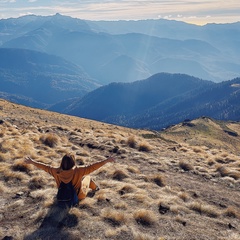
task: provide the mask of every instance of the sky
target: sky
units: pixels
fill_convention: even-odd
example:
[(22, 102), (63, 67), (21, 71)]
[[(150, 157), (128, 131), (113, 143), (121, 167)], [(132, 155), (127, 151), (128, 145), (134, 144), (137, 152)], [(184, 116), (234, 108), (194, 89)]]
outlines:
[(129, 20), (152, 19), (165, 19), (182, 21), (199, 25), (203, 25), (209, 23), (230, 23), (240, 21), (240, 0), (138, 0), (101, 0), (64, 0), (60, 1), (52, 0), (0, 0), (0, 19), (4, 19), (12, 17), (15, 18), (25, 15), (32, 14), (45, 16), (50, 15), (54, 15), (57, 13), (64, 15), (87, 20)]

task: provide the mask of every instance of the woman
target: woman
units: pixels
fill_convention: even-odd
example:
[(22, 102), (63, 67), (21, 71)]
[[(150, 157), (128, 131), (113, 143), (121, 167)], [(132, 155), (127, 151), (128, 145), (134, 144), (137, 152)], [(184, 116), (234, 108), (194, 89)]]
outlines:
[[(29, 157), (25, 157), (25, 163), (27, 164), (31, 164), (45, 171), (50, 174), (55, 178), (57, 185), (58, 189), (60, 186), (61, 182), (66, 183), (72, 182), (72, 184), (77, 194), (78, 200), (82, 200), (83, 199), (87, 196), (89, 188), (90, 190), (91, 188), (93, 194), (99, 189), (97, 185), (93, 182), (89, 176), (88, 176), (84, 178), (83, 177), (98, 169), (108, 162), (113, 162), (114, 158), (110, 157), (105, 160), (98, 162), (88, 166), (76, 166), (75, 162), (75, 158), (74, 155), (70, 154), (66, 154), (62, 159), (60, 166), (60, 167), (57, 168), (35, 161)], [(81, 186), (84, 185), (84, 187)], [(83, 182), (84, 184), (81, 183)]]

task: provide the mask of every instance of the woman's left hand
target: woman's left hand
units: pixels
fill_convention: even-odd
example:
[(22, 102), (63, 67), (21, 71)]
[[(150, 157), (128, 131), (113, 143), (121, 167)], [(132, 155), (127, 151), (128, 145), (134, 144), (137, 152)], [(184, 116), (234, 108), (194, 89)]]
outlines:
[(27, 164), (32, 164), (32, 160), (33, 161), (30, 157), (25, 157), (24, 162)]

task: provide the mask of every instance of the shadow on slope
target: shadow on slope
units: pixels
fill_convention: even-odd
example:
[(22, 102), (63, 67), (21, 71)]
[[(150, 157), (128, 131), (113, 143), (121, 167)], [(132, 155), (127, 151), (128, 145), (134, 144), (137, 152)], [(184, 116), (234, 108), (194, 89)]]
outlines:
[(69, 208), (67, 208), (59, 207), (55, 202), (51, 207), (48, 213), (43, 220), (40, 226), (37, 230), (30, 234), (25, 237), (24, 240), (43, 239), (74, 239), (74, 237), (67, 230), (67, 228), (71, 228), (77, 225), (78, 221), (77, 217), (73, 214), (69, 213)]

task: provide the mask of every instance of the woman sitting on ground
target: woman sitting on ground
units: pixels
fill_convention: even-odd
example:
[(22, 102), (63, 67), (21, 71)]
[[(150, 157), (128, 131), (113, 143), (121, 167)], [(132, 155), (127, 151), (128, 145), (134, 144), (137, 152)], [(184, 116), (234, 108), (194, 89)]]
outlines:
[[(29, 157), (25, 157), (25, 163), (27, 164), (31, 164), (45, 171), (50, 174), (55, 178), (58, 189), (61, 183), (62, 182), (67, 183), (72, 182), (72, 184), (77, 194), (78, 198), (78, 200), (82, 200), (83, 199), (87, 196), (88, 192), (88, 190), (91, 190), (93, 195), (94, 193), (99, 189), (95, 182), (88, 176), (84, 180), (84, 176), (88, 175), (89, 174), (103, 166), (105, 164), (109, 162), (113, 162), (114, 158), (110, 157), (105, 160), (98, 162), (88, 166), (76, 166), (75, 162), (75, 158), (74, 155), (70, 154), (66, 154), (62, 159), (60, 166), (60, 167), (57, 168), (35, 161)], [(84, 181), (85, 188), (83, 190), (82, 185), (82, 181)]]

